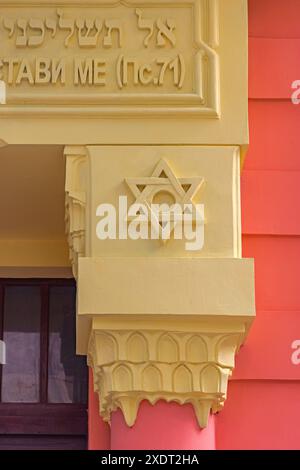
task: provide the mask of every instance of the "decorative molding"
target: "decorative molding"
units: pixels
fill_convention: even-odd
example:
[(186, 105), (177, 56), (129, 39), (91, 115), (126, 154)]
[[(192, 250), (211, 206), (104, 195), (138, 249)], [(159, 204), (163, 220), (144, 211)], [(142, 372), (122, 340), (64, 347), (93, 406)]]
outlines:
[(212, 318), (204, 326), (199, 319), (196, 331), (185, 331), (183, 324), (186, 320), (182, 317), (174, 321), (167, 320), (161, 329), (157, 329), (154, 319), (152, 329), (133, 330), (124, 326), (124, 320), (120, 322), (121, 328), (116, 330), (116, 321), (110, 330), (106, 325), (103, 329), (93, 325), (88, 348), (88, 363), (94, 370), (94, 387), (100, 398), (100, 413), (104, 420), (110, 422), (111, 413), (118, 408), (122, 410), (127, 425), (133, 427), (140, 403), (146, 399), (153, 405), (159, 400), (172, 401), (182, 404), (189, 403), (193, 405), (200, 428), (207, 427), (209, 414), (218, 412), (223, 408), (227, 393), (227, 385), (234, 366), (234, 358), (245, 336), (245, 324), (238, 320), (229, 326), (223, 318), (216, 323)]
[[(137, 145), (109, 146), (90, 145), (86, 147), (90, 157), (90, 169), (93, 204), (91, 217), (94, 218), (91, 236), (93, 247), (93, 256), (120, 257), (131, 255), (148, 256), (149, 249), (153, 256), (178, 256), (210, 258), (241, 257), (240, 246), (241, 229), (240, 224), (240, 188), (239, 183), (240, 173), (239, 162), (240, 158), (239, 147), (233, 146), (141, 146)], [(167, 232), (172, 232), (172, 221), (163, 224), (166, 228), (163, 234), (158, 225), (158, 217), (151, 217), (157, 214), (157, 208), (152, 206), (153, 212), (149, 211), (149, 204), (172, 204), (177, 203), (169, 215), (173, 222), (179, 222), (179, 205), (189, 204), (193, 207), (186, 207), (186, 212), (181, 211), (188, 225), (190, 218), (189, 209), (191, 209), (194, 220), (198, 221), (200, 229), (197, 233), (199, 245), (204, 241), (202, 248), (191, 252), (185, 250), (188, 236), (181, 237), (180, 231), (185, 232), (183, 223), (178, 223), (178, 230), (169, 236)], [(113, 204), (122, 220), (122, 226), (129, 234), (129, 229), (140, 226), (143, 234), (148, 233), (148, 240), (138, 240), (133, 243), (125, 243), (120, 234), (120, 224), (117, 224), (116, 240), (100, 239), (96, 234), (97, 225), (104, 218), (96, 213), (96, 208), (104, 203)], [(120, 196), (127, 196), (126, 208), (120, 204)], [(142, 203), (140, 214), (135, 203)], [(147, 218), (153, 221), (146, 230)], [(166, 242), (166, 238), (172, 238), (162, 246), (162, 242)], [(165, 170), (161, 176), (160, 169)]]
[(84, 178), (87, 156), (85, 147), (66, 147), (64, 153), (66, 157), (66, 173), (65, 196), (65, 224), (69, 247), (69, 256), (71, 263), (74, 277), (77, 278), (78, 270), (78, 258), (85, 255), (86, 209), (86, 194), (84, 184)]

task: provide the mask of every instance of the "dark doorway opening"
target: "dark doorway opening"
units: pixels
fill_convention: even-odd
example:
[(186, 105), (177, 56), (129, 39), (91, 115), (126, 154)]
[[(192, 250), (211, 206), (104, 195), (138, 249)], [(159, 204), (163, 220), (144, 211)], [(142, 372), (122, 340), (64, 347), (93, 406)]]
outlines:
[(75, 314), (76, 296), (75, 281), (66, 279), (0, 279), (0, 338), (6, 351), (5, 365), (0, 365), (0, 449), (85, 449), (87, 440), (87, 379), (88, 375), (85, 357), (77, 356), (75, 346), (76, 322)]

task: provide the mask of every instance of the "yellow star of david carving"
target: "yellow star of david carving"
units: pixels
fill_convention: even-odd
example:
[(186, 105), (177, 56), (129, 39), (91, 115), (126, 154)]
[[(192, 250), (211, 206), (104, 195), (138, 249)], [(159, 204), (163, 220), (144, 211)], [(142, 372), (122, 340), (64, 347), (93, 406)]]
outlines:
[[(193, 201), (193, 198), (203, 185), (204, 181), (204, 177), (192, 177), (178, 178), (174, 173), (166, 160), (162, 159), (158, 163), (150, 177), (132, 178), (126, 178), (125, 181), (136, 199), (135, 204), (141, 205), (146, 208), (152, 220), (157, 219), (158, 234), (159, 238), (164, 239), (164, 222), (166, 213), (162, 211), (158, 212), (153, 210), (153, 205), (158, 204), (166, 204), (170, 207), (175, 204), (180, 204), (182, 213), (185, 211), (190, 214), (191, 220), (195, 220), (195, 216), (197, 209)], [(169, 217), (169, 222), (172, 223), (170, 233), (174, 230), (178, 222), (170, 210)], [(135, 217), (128, 217), (128, 220), (134, 220)]]

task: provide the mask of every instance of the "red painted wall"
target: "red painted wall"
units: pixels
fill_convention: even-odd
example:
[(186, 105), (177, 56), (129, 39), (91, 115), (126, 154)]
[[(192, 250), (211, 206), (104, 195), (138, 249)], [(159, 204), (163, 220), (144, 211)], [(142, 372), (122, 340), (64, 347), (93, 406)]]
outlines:
[(246, 343), (238, 355), (237, 366), (229, 386), (228, 398), (223, 411), (216, 417), (216, 440), (218, 449), (300, 449), (300, 365), (293, 365), (291, 358), (293, 353), (292, 342), (300, 338), (300, 107), (291, 103), (291, 83), (300, 79), (300, 0), (249, 0), (249, 95), (250, 147), (242, 177), (243, 257), (255, 257), (257, 318)]
[(89, 369), (89, 386), (88, 409), (88, 450), (108, 450), (111, 448), (110, 437), (110, 426), (102, 420), (99, 414), (99, 400), (98, 396), (94, 391), (93, 378), (93, 374), (92, 369)]
[(134, 426), (130, 428), (126, 425), (121, 411), (118, 410), (112, 414), (111, 437), (111, 450), (152, 450), (215, 450), (215, 417), (211, 417), (209, 424), (206, 429), (200, 429), (197, 422), (193, 408), (190, 404), (180, 405), (174, 402), (168, 403), (161, 400), (153, 406), (148, 401), (143, 401), (140, 405), (136, 422)]

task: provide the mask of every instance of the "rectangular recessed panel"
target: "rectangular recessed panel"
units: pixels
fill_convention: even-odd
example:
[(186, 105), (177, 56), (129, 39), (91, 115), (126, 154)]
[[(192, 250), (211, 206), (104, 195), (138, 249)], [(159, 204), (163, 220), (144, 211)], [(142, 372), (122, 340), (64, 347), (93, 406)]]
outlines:
[(232, 317), (242, 316), (249, 323), (255, 315), (254, 302), (253, 269), (252, 260), (230, 259), (224, 259), (144, 258), (134, 258), (79, 258), (78, 279), (78, 315), (138, 314), (181, 315), (221, 315)]
[(159, 2), (147, 0), (141, 4), (132, 0), (125, 2), (105, 1), (92, 1), (89, 6), (62, 1), (59, 6), (50, 2), (35, 5), (14, 2), (1, 8), (0, 35), (0, 63), (1, 75), (7, 86), (8, 103), (15, 105), (59, 105), (98, 108), (99, 114), (115, 113), (126, 114), (138, 111), (147, 115), (152, 111), (162, 115), (171, 110), (218, 117), (219, 72), (218, 61), (218, 20), (216, 0), (164, 0)]

